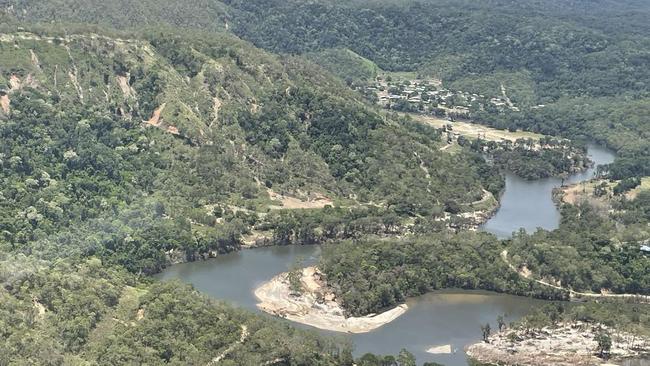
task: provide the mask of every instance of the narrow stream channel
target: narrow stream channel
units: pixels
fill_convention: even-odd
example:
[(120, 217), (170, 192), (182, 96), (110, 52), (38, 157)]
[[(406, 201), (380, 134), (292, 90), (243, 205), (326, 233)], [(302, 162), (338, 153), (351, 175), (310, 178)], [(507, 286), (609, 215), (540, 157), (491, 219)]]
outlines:
[[(541, 302), (533, 299), (480, 291), (447, 290), (435, 292), (407, 300), (409, 309), (404, 315), (372, 332), (352, 335), (317, 330), (322, 333), (350, 339), (355, 346), (355, 355), (361, 355), (367, 352), (381, 354), (396, 354), (404, 347), (416, 356), (419, 364), (430, 361), (450, 366), (466, 366), (467, 362), (463, 347), (479, 340), (481, 335), (480, 325), (489, 322), (495, 329), (497, 316), (505, 314), (507, 321), (513, 321), (524, 315)], [(252, 249), (221, 256), (213, 260), (175, 265), (162, 272), (157, 278), (164, 280), (178, 279), (215, 298), (258, 312), (255, 298), (252, 292), (257, 286), (279, 273), (286, 271), (297, 258), (302, 258), (305, 264), (315, 263), (319, 258), (321, 249), (317, 246), (289, 246)], [(534, 230), (538, 227), (553, 229), (559, 225), (559, 213), (551, 198), (552, 189), (560, 185), (562, 180), (553, 178), (529, 182), (508, 174), (501, 207), (496, 215), (482, 228), (503, 238), (522, 227), (527, 230)], [(614, 154), (596, 145), (589, 145), (589, 154), (596, 164), (607, 164), (614, 160)], [(456, 352), (446, 355), (433, 355), (426, 352), (430, 347), (450, 344)], [(571, 176), (566, 182), (575, 183), (592, 178), (595, 169)], [(310, 327), (295, 324), (306, 329)]]

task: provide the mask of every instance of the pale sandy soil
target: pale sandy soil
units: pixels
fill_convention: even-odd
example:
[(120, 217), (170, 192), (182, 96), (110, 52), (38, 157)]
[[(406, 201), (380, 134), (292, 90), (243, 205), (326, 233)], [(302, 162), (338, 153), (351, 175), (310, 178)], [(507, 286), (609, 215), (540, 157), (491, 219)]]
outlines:
[(130, 75), (128, 74), (125, 76), (119, 76), (121, 75), (116, 76), (118, 84), (125, 98), (135, 97), (136, 94), (134, 89), (130, 86), (129, 81)]
[(316, 194), (313, 198), (309, 198), (308, 200), (303, 200), (295, 197), (289, 196), (284, 195), (277, 193), (270, 189), (268, 189), (268, 193), (271, 200), (276, 201), (280, 204), (278, 205), (270, 205), (270, 209), (306, 209), (323, 208), (328, 205), (333, 205), (333, 201), (330, 199), (320, 194)]
[(576, 204), (587, 199), (590, 203), (595, 204), (599, 202), (602, 204), (607, 204), (610, 198), (608, 194), (601, 197), (595, 197), (594, 194), (595, 187), (606, 181), (609, 192), (618, 182), (611, 182), (601, 179), (597, 179), (566, 186), (561, 188), (562, 202), (572, 204)]
[(46, 308), (36, 297), (35, 297), (32, 298), (33, 305), (35, 309), (39, 319), (43, 319), (45, 317), (47, 309)]
[[(527, 333), (522, 329), (509, 329), (491, 336), (488, 343), (480, 342), (467, 347), (467, 354), (472, 358), (484, 363), (496, 363), (504, 365), (539, 366), (555, 365), (561, 366), (604, 365), (606, 361), (597, 357), (597, 342), (593, 339), (601, 330), (608, 330), (605, 326), (577, 322), (570, 324), (562, 324), (555, 328), (545, 328)], [(617, 360), (625, 358), (636, 357), (650, 351), (650, 340), (622, 332), (609, 331), (612, 341), (610, 363), (617, 364)], [(512, 333), (519, 339), (514, 341), (509, 339)]]
[(166, 103), (163, 103), (162, 105), (155, 109), (153, 113), (151, 118), (147, 121), (142, 121), (148, 125), (156, 127), (161, 128), (174, 135), (181, 135), (177, 127), (171, 125), (163, 126), (163, 121), (161, 117), (162, 112), (166, 106)]
[(481, 199), (473, 202), (472, 201), (471, 205), (476, 205), (484, 203), (489, 200), (494, 198), (494, 195), (490, 192), (484, 189), (483, 190), (483, 195)]
[(9, 114), (10, 112), (10, 100), (9, 96), (5, 94), (5, 95), (0, 96), (0, 107), (5, 114)]
[(155, 109), (153, 113), (151, 118), (147, 121), (144, 122), (146, 123), (153, 126), (158, 127), (161, 125), (161, 114), (164, 109), (167, 103), (163, 103), (162, 105)]
[(444, 151), (454, 146), (452, 145), (454, 144), (448, 144), (444, 146), (439, 149), (440, 151)]
[(290, 320), (322, 329), (340, 332), (357, 333), (369, 332), (390, 322), (406, 312), (408, 306), (404, 304), (379, 314), (372, 314), (362, 317), (344, 317), (344, 311), (333, 294), (322, 281), (320, 272), (314, 267), (309, 267), (302, 270), (302, 294), (297, 296), (291, 293), (286, 273), (280, 274), (256, 289), (255, 294), (260, 301), (257, 307), (268, 313), (282, 317)]
[(41, 70), (40, 62), (35, 52), (31, 49), (30, 50), (30, 59), (33, 66), (39, 70)]
[(10, 92), (16, 91), (20, 89), (22, 86), (21, 80), (15, 75), (11, 75), (10, 78), (9, 82), (10, 88)]
[(644, 190), (650, 190), (650, 177), (643, 177), (641, 181), (641, 185), (633, 189), (626, 193), (626, 198), (630, 200), (631, 200), (637, 197), (640, 192)]
[(428, 349), (426, 352), (432, 354), (451, 354), (452, 352), (452, 346), (450, 345), (443, 345), (441, 346), (434, 346)]
[(211, 127), (216, 123), (218, 123), (218, 119), (220, 108), (221, 110), (222, 103), (220, 99), (215, 96), (213, 99), (213, 112), (214, 118), (213, 116), (213, 121), (211, 122), (209, 127)]
[[(575, 204), (584, 200), (588, 200), (592, 203), (596, 202), (600, 202), (610, 207), (609, 202), (611, 199), (611, 192), (613, 189), (620, 181), (611, 181), (599, 179), (589, 181), (567, 186), (562, 188), (561, 192), (562, 196), (562, 202), (566, 203)], [(643, 177), (639, 186), (625, 193), (626, 199), (631, 200), (637, 197), (639, 193), (645, 190), (650, 190), (650, 177)], [(604, 182), (607, 183), (607, 188), (609, 193), (601, 197), (595, 197), (593, 193), (596, 186), (597, 187)]]
[(253, 248), (268, 245), (271, 241), (272, 233), (268, 232), (264, 233), (253, 230), (251, 234), (245, 235), (242, 236), (242, 248)]
[(455, 121), (457, 122), (451, 122), (446, 119), (414, 114), (409, 114), (413, 119), (427, 124), (436, 128), (441, 128), (450, 124), (453, 126), (453, 131), (463, 136), (474, 139), (480, 137), (485, 140), (494, 141), (499, 141), (508, 140), (513, 142), (521, 138), (527, 138), (535, 140), (539, 140), (543, 135), (523, 131), (511, 132), (504, 130), (500, 130), (474, 123)]

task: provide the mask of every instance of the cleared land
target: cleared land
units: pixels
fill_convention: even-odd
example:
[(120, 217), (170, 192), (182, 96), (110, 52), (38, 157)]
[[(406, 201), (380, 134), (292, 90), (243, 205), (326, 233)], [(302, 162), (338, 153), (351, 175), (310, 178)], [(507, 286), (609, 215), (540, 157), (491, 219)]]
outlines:
[(446, 119), (415, 114), (406, 114), (415, 120), (429, 125), (436, 128), (441, 128), (450, 124), (454, 130), (451, 131), (459, 134), (464, 137), (473, 139), (480, 138), (491, 141), (501, 141), (506, 140), (514, 142), (520, 138), (538, 140), (544, 136), (544, 135), (523, 131), (511, 132), (507, 130), (500, 130), (474, 123), (457, 121), (455, 122), (451, 122)]
[[(613, 189), (621, 181), (612, 181), (601, 179), (595, 179), (579, 183), (561, 188), (561, 199), (563, 203), (576, 204), (585, 200), (593, 204), (601, 204), (611, 208), (611, 200), (617, 196), (612, 196)], [(629, 191), (624, 194), (626, 199), (631, 200), (635, 199), (639, 193), (645, 190), (650, 190), (650, 177), (643, 177), (639, 186)], [(594, 196), (595, 189), (600, 186), (603, 186), (607, 193), (599, 197)]]
[(637, 187), (633, 189), (626, 193), (626, 198), (631, 200), (632, 199), (636, 198), (641, 191), (646, 190), (650, 190), (650, 177), (646, 177), (642, 178), (641, 184)]
[(328, 205), (333, 206), (335, 202), (321, 194), (316, 194), (308, 199), (302, 199), (286, 195), (279, 194), (269, 189), (267, 189), (270, 199), (276, 203), (268, 207), (272, 209), (321, 209)]
[[(554, 328), (548, 327), (537, 330), (509, 329), (491, 336), (488, 343), (482, 342), (471, 345), (467, 349), (467, 354), (472, 358), (482, 363), (506, 365), (539, 366), (554, 365), (558, 366), (593, 365), (606, 365), (606, 361), (598, 357), (598, 344), (595, 338), (599, 332), (608, 330), (604, 325), (598, 326), (586, 323), (576, 322), (569, 324), (561, 324)], [(647, 339), (623, 332), (617, 331), (612, 334), (612, 345), (609, 357), (614, 361), (632, 357), (638, 357), (649, 351)]]

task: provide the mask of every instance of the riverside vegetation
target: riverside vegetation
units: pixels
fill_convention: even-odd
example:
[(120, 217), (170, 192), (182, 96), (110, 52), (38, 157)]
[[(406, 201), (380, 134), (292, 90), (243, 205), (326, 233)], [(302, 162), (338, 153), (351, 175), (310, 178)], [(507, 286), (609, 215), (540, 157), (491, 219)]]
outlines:
[[(380, 115), (335, 78), (298, 58), (269, 55), (227, 34), (185, 36), (170, 30), (118, 33), (84, 27), (24, 26), (4, 23), (0, 40), (4, 105), (0, 124), (2, 179), (2, 270), (3, 328), (2, 363), (30, 362), (44, 364), (97, 363), (101, 364), (158, 363), (194, 364), (214, 361), (242, 364), (351, 364), (350, 345), (331, 341), (214, 302), (179, 284), (153, 284), (145, 275), (155, 273), (170, 263), (169, 253), (180, 252), (185, 260), (240, 249), (242, 237), (253, 229), (269, 230), (276, 244), (311, 244), (327, 238), (355, 237), (369, 233), (392, 233), (415, 216), (444, 211), (447, 206), (468, 204), (480, 198), (487, 187), (497, 192), (503, 184), (500, 177), (470, 151), (455, 156), (439, 153), (439, 132), (401, 118)], [(285, 213), (273, 211), (270, 193), (276, 191), (307, 202), (316, 195), (328, 197), (350, 207)]]
[[(618, 151), (617, 161), (598, 172), (603, 179), (631, 181), (650, 174), (649, 111), (648, 5), (632, 0), (621, 5), (545, 2), (395, 1), (190, 1), (175, 3), (153, 0), (133, 2), (7, 0), (0, 4), (0, 283), (1, 364), (183, 364), (352, 365), (416, 364), (407, 350), (394, 357), (366, 355), (354, 361), (351, 346), (218, 303), (179, 283), (156, 283), (147, 276), (169, 265), (180, 252), (180, 260), (192, 260), (240, 249), (246, 236), (261, 235), (276, 244), (342, 243), (327, 246), (319, 267), (348, 314), (363, 315), (398, 304), (406, 297), (445, 287), (479, 288), (549, 299), (566, 299), (571, 291), (649, 294), (650, 257), (639, 247), (649, 239), (648, 192), (618, 202), (616, 211), (604, 212), (588, 204), (563, 204), (561, 228), (552, 232), (518, 233), (504, 242), (484, 233), (449, 232), (440, 217), (473, 212), (487, 191), (496, 197), (505, 185), (499, 171), (484, 161), (482, 142), (467, 143), (452, 154), (439, 150), (446, 145), (442, 131), (396, 114), (384, 113), (350, 86), (364, 84), (381, 72), (407, 72), (440, 78), (447, 88), (497, 96), (503, 84), (518, 110), (477, 109), (471, 120), (500, 129), (524, 130), (578, 141), (591, 138)], [(524, 157), (515, 149), (495, 155), (496, 163), (530, 177), (559, 174), (585, 162), (565, 165), (565, 155), (546, 153)], [(616, 305), (588, 303), (579, 319), (639, 333), (647, 329), (647, 316), (621, 316)], [(277, 194), (305, 203), (326, 198), (324, 208), (277, 209)], [(540, 316), (540, 324), (556, 321), (550, 316)], [(633, 304), (642, 315), (648, 305)]]

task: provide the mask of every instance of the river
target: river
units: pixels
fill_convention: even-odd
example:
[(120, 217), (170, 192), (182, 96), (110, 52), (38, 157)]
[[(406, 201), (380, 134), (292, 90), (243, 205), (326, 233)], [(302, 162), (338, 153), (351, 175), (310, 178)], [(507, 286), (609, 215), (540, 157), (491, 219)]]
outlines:
[[(530, 181), (521, 178), (511, 173), (506, 173), (506, 188), (500, 200), (501, 205), (495, 216), (490, 219), (483, 227), (483, 229), (494, 234), (500, 238), (510, 237), (513, 232), (523, 228), (527, 231), (533, 231), (539, 228), (550, 230), (556, 229), (560, 221), (560, 213), (552, 200), (552, 192), (554, 188), (561, 186), (562, 180), (558, 178), (548, 178)], [(588, 146), (588, 155), (595, 164), (592, 168), (588, 169), (583, 172), (569, 176), (565, 181), (566, 184), (573, 184), (593, 178), (597, 165), (609, 164), (614, 160), (615, 154), (609, 150), (591, 143)]]
[[(408, 300), (409, 309), (404, 315), (370, 333), (350, 335), (319, 330), (323, 334), (348, 338), (354, 343), (356, 356), (368, 352), (379, 354), (396, 354), (404, 347), (417, 356), (418, 364), (431, 361), (450, 366), (467, 366), (467, 360), (462, 347), (481, 339), (480, 325), (489, 322), (496, 330), (496, 317), (503, 314), (507, 315), (506, 321), (516, 320), (542, 301), (527, 298), (479, 291), (446, 290), (438, 291)], [(161, 280), (177, 279), (194, 285), (196, 289), (216, 298), (257, 312), (255, 297), (252, 292), (258, 285), (287, 270), (299, 257), (305, 265), (315, 263), (319, 258), (321, 249), (317, 246), (290, 246), (252, 249), (220, 256), (212, 260), (174, 265), (158, 276)], [(562, 180), (553, 178), (534, 181), (526, 181), (507, 174), (506, 185), (499, 212), (482, 228), (500, 237), (506, 237), (521, 227), (531, 231), (536, 228), (555, 229), (559, 223), (559, 213), (551, 198), (552, 189), (560, 185)], [(598, 164), (610, 163), (614, 157), (612, 153), (595, 145), (589, 145), (590, 157)], [(450, 344), (456, 352), (448, 355), (433, 355), (425, 352), (429, 347)], [(567, 182), (575, 183), (591, 178), (596, 169), (592, 168), (582, 173), (568, 177)]]

